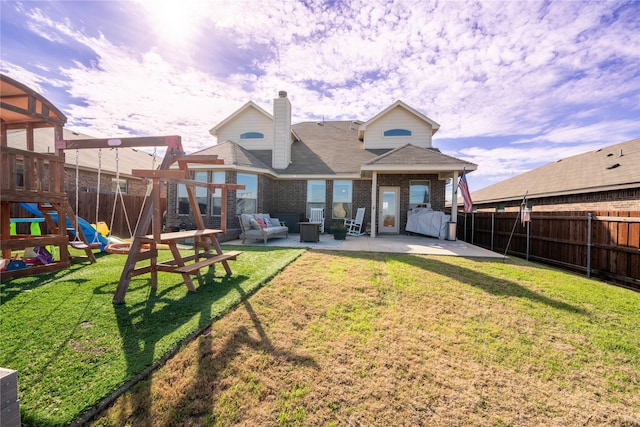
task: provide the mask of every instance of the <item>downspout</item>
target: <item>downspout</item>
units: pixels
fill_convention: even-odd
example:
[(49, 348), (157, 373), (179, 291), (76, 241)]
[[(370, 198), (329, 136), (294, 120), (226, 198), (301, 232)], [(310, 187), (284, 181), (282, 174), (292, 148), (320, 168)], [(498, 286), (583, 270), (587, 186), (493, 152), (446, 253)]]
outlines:
[(372, 178), (371, 201), (371, 227), (370, 236), (375, 239), (376, 235), (376, 228), (377, 230), (376, 224), (377, 214), (376, 216), (377, 208), (376, 204), (377, 182), (377, 172), (373, 170)]

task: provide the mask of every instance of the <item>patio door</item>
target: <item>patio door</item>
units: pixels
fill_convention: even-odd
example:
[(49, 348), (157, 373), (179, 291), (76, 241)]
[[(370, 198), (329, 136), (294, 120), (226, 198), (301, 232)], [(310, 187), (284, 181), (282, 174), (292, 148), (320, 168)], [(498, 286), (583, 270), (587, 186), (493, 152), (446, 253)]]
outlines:
[(380, 208), (378, 222), (378, 233), (399, 234), (399, 201), (400, 187), (380, 187), (379, 192), (379, 201), (378, 205)]

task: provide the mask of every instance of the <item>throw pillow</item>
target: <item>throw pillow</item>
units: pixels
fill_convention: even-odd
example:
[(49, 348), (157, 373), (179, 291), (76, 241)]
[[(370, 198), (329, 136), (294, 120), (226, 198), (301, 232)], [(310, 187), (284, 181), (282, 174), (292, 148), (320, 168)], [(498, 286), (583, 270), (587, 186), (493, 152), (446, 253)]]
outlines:
[(252, 228), (257, 229), (261, 229), (261, 227), (259, 223), (254, 219), (251, 219), (250, 222)]
[(263, 219), (261, 218), (256, 219), (257, 222), (261, 228), (267, 228), (267, 226)]
[(270, 218), (272, 228), (273, 227), (278, 227), (282, 224), (280, 224), (280, 220), (277, 218)]

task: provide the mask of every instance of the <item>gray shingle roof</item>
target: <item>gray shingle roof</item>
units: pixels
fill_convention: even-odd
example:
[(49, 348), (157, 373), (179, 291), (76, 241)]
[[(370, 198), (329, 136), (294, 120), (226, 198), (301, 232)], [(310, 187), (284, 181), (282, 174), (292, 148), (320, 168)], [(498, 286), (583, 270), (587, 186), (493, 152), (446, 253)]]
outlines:
[(271, 169), (272, 150), (246, 150), (233, 141), (226, 141), (197, 152), (197, 154), (216, 154), (224, 160), (225, 164), (262, 169), (282, 175), (360, 175), (362, 166), (367, 165), (373, 167), (391, 165), (425, 167), (436, 164), (440, 170), (451, 169), (460, 169), (465, 166), (470, 170), (474, 170), (476, 165), (441, 153), (437, 148), (427, 149), (408, 144), (395, 149), (364, 149), (364, 144), (358, 137), (358, 132), (361, 122), (345, 121), (333, 121), (329, 122), (305, 122), (292, 125), (292, 132), (298, 139), (291, 145), (291, 164), (285, 169)]
[(365, 150), (363, 142), (358, 139), (358, 125), (351, 121), (332, 121), (330, 122), (305, 122), (293, 125), (292, 129), (300, 140), (293, 143), (292, 148), (292, 163), (286, 170), (277, 171), (288, 174), (348, 174), (359, 173), (361, 165), (375, 158), (388, 150)]
[[(271, 169), (269, 165), (271, 161), (271, 150), (254, 151), (250, 151), (231, 141), (226, 141), (191, 154), (206, 155), (217, 155), (219, 159), (223, 159), (225, 165), (234, 165), (253, 168), (266, 169)], [(257, 155), (257, 153), (261, 153), (265, 151), (268, 152), (269, 158), (266, 164), (263, 160), (264, 155)]]
[(470, 162), (458, 159), (454, 157), (443, 154), (436, 148), (426, 149), (412, 145), (407, 144), (387, 152), (365, 164), (370, 165), (418, 165), (441, 164), (450, 165), (455, 168), (461, 164), (464, 164), (471, 168), (475, 169), (476, 165)]
[(634, 139), (626, 142), (605, 147), (599, 150), (585, 153), (563, 159), (543, 166), (472, 193), (472, 198), (475, 204), (520, 199), (528, 192), (528, 197), (544, 197), (568, 194), (577, 194), (610, 190), (640, 187), (640, 139)]

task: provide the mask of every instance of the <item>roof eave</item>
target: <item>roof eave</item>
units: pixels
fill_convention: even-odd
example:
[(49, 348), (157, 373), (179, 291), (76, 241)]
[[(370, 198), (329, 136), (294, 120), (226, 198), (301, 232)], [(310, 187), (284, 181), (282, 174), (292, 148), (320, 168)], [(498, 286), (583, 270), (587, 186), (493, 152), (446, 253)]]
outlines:
[(364, 165), (361, 167), (361, 171), (373, 171), (390, 173), (393, 172), (404, 172), (425, 173), (432, 172), (436, 173), (445, 172), (453, 172), (455, 171), (462, 172), (463, 168), (467, 172), (475, 171), (478, 167), (475, 165), (466, 163), (462, 163), (458, 165), (444, 164), (437, 165), (439, 164), (405, 165), (398, 164), (390, 165)]
[[(527, 199), (538, 199), (542, 198), (581, 194), (582, 194), (630, 189), (640, 188), (640, 182), (623, 184), (602, 186), (598, 187), (584, 188), (569, 190), (562, 190), (537, 193), (527, 193)], [(479, 204), (497, 203), (517, 200), (521, 200), (525, 194), (515, 195), (499, 198), (476, 200), (474, 197), (474, 203)]]

